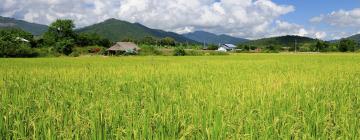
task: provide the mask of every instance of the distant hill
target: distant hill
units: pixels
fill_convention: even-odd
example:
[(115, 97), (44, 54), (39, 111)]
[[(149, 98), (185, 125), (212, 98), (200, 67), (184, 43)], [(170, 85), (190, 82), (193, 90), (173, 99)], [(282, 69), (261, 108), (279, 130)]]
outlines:
[(226, 35), (218, 35), (207, 32), (201, 31), (197, 31), (195, 32), (184, 34), (182, 35), (188, 38), (202, 43), (204, 42), (210, 44), (218, 44), (223, 43), (236, 44), (243, 43), (248, 41), (250, 40), (239, 38), (238, 38)]
[(22, 20), (18, 20), (13, 18), (1, 17), (0, 15), (0, 29), (17, 28), (19, 28), (25, 31), (32, 33), (34, 35), (40, 35), (47, 31), (48, 27), (49, 26), (33, 23), (27, 22)]
[(271, 45), (273, 45), (285, 47), (290, 47), (294, 46), (295, 42), (299, 45), (305, 44), (308, 43), (316, 43), (317, 40), (312, 38), (306, 37), (297, 36), (291, 35), (286, 35), (288, 36), (283, 36), (267, 38), (260, 39), (247, 42), (243, 43), (244, 44), (257, 46), (261, 47), (265, 47)]
[(77, 30), (77, 32), (94, 33), (96, 33), (102, 36), (111, 40), (112, 41), (120, 41), (127, 38), (135, 39), (139, 40), (145, 38), (143, 37), (151, 36), (157, 38), (171, 37), (175, 39), (176, 41), (180, 42), (199, 43), (195, 41), (184, 37), (178, 34), (172, 32), (168, 32), (160, 30), (155, 29), (151, 29), (145, 26), (138, 23), (132, 23), (125, 21), (114, 19), (109, 19), (105, 21), (100, 23), (85, 27)]
[(356, 35), (351, 36), (346, 39), (350, 39), (355, 41), (359, 43), (360, 43), (360, 34), (356, 34)]

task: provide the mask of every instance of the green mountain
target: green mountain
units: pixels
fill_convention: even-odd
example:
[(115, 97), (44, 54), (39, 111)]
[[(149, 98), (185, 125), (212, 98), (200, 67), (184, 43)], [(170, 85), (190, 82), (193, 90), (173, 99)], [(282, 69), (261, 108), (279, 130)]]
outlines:
[(160, 38), (169, 37), (174, 38), (176, 41), (181, 42), (197, 43), (196, 41), (186, 38), (178, 34), (171, 32), (162, 31), (162, 30), (151, 29), (145, 26), (138, 23), (132, 23), (115, 19), (108, 19), (106, 21), (86, 27), (77, 30), (77, 32), (94, 33), (96, 33), (102, 36), (111, 40), (112, 41), (120, 41), (127, 38), (139, 40), (143, 39), (144, 37), (151, 36), (156, 38)]
[(359, 43), (360, 43), (360, 34), (356, 34), (356, 35), (351, 36), (346, 39), (350, 39), (355, 41)]
[(243, 43), (243, 44), (256, 46), (261, 47), (266, 47), (270, 45), (285, 47), (292, 47), (296, 44), (295, 43), (298, 45), (302, 45), (306, 44), (315, 43), (317, 42), (317, 40), (312, 38), (306, 37), (296, 36), (292, 35), (288, 35), (286, 36), (282, 36), (276, 37), (266, 38), (255, 40), (254, 40), (247, 42)]
[(199, 42), (204, 43), (204, 42), (210, 44), (236, 44), (243, 43), (248, 41), (250, 40), (239, 38), (238, 38), (226, 35), (218, 35), (202, 31), (198, 31), (194, 32), (185, 34), (182, 35), (188, 38)]
[(18, 20), (13, 18), (1, 17), (0, 15), (0, 29), (17, 28), (19, 28), (25, 31), (32, 33), (34, 35), (40, 35), (47, 31), (48, 27), (49, 26), (34, 23), (30, 23), (22, 20)]

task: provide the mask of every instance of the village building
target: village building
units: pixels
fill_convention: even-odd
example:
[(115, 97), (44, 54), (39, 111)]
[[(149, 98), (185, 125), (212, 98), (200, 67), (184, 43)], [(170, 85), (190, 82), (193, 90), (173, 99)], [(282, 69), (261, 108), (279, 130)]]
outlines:
[(110, 54), (128, 53), (139, 53), (137, 52), (141, 49), (134, 43), (130, 42), (117, 42), (116, 44), (108, 49), (107, 50), (109, 53)]
[(236, 50), (236, 46), (232, 44), (221, 44), (218, 49), (217, 51), (225, 52), (232, 51)]

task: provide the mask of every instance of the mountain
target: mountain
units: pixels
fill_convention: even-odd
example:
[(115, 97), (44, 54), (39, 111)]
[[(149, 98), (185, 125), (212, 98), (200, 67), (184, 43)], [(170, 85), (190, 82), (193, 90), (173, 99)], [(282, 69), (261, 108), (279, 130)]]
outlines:
[(49, 26), (33, 23), (27, 22), (22, 20), (18, 20), (13, 18), (1, 17), (0, 15), (0, 29), (15, 28), (19, 28), (25, 31), (32, 33), (34, 35), (40, 35), (47, 31), (48, 27)]
[(187, 38), (203, 43), (214, 44), (227, 43), (232, 44), (236, 44), (243, 43), (248, 41), (250, 40), (239, 38), (238, 38), (226, 35), (218, 35), (207, 32), (201, 31), (197, 31), (195, 32), (184, 34), (182, 35), (185, 36)]
[(359, 43), (360, 43), (360, 34), (356, 34), (356, 35), (351, 36), (346, 39), (350, 39), (355, 41)]
[(312, 38), (299, 36), (289, 35), (285, 36), (281, 36), (277, 37), (266, 38), (255, 40), (254, 40), (248, 42), (242, 43), (244, 44), (257, 46), (262, 47), (266, 47), (270, 45), (274, 45), (284, 47), (290, 47), (294, 46), (295, 42), (299, 45), (314, 43), (318, 42), (317, 41), (317, 40)]
[(199, 43), (195, 41), (184, 37), (178, 34), (171, 32), (161, 31), (163, 30), (152, 29), (138, 23), (132, 23), (125, 21), (114, 19), (109, 19), (105, 21), (100, 23), (85, 27), (77, 30), (77, 32), (92, 33), (96, 33), (102, 36), (111, 40), (112, 41), (120, 41), (124, 39), (129, 38), (139, 40), (143, 39), (144, 37), (151, 36), (156, 38), (160, 38), (169, 37), (173, 38), (177, 41), (180, 42)]

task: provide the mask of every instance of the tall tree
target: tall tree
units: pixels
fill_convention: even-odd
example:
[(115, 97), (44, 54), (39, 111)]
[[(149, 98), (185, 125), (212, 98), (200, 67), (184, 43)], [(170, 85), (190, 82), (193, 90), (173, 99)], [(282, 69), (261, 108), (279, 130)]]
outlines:
[(75, 26), (72, 20), (64, 19), (58, 19), (49, 26), (48, 30), (44, 35), (45, 42), (49, 44), (47, 45), (52, 45), (59, 41), (67, 40), (76, 38), (75, 37), (75, 34), (73, 30), (75, 27)]
[(358, 45), (354, 40), (346, 39), (344, 39), (340, 41), (338, 47), (339, 51), (344, 52), (352, 51), (353, 52), (355, 51)]

